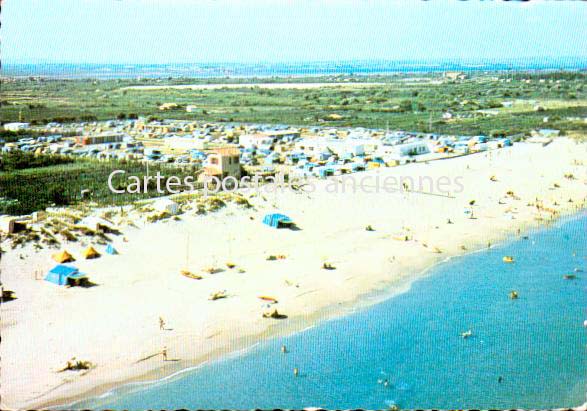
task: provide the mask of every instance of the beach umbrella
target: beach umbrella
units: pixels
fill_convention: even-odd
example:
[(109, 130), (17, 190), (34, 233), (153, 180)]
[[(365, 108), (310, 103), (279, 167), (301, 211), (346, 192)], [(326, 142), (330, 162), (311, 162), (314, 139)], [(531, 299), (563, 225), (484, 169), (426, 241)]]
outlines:
[(65, 250), (61, 251), (52, 255), (52, 259), (59, 263), (63, 263), (75, 261), (75, 260), (72, 255)]
[(108, 244), (105, 251), (109, 254), (114, 255), (118, 254), (117, 250), (111, 245), (113, 244)]

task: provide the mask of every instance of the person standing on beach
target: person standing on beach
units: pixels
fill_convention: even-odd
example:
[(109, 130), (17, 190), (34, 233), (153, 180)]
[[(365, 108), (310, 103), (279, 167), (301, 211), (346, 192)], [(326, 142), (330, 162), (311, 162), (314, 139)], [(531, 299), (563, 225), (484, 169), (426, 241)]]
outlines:
[(165, 328), (165, 322), (163, 318), (161, 317), (159, 317), (159, 324), (160, 330), (164, 330)]
[(167, 347), (164, 347), (161, 353), (163, 357), (163, 360), (166, 361), (168, 360), (167, 353)]

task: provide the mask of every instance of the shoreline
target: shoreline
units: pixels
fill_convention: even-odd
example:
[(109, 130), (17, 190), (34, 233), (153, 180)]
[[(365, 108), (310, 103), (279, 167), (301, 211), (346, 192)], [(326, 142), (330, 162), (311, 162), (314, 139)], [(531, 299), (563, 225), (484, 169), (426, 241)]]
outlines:
[[(403, 174), (464, 175), (467, 190), (454, 200), (420, 195), (391, 197), (387, 194), (342, 193), (332, 194), (321, 191), (328, 182), (319, 183), (317, 192), (310, 195), (288, 193), (272, 201), (255, 199), (257, 209), (246, 211), (229, 207), (218, 213), (201, 217), (187, 216), (178, 222), (158, 223), (124, 232), (130, 238), (127, 245), (120, 243), (121, 256), (79, 262), (80, 269), (92, 273), (101, 285), (87, 290), (56, 290), (26, 278), (26, 269), (13, 252), (2, 272), (13, 263), (8, 277), (19, 281), (23, 288), (29, 287), (32, 297), (28, 302), (40, 319), (18, 310), (9, 313), (9, 324), (3, 331), (2, 358), (16, 358), (3, 367), (2, 382), (18, 408), (43, 408), (76, 401), (126, 385), (164, 374), (168, 377), (185, 369), (229, 355), (254, 343), (281, 335), (289, 335), (328, 319), (345, 315), (345, 309), (364, 309), (410, 289), (411, 285), (444, 260), (484, 249), (488, 239), (492, 244), (506, 242), (516, 231), (527, 232), (574, 214), (578, 204), (585, 208), (585, 180), (562, 181), (562, 175), (573, 158), (587, 159), (587, 146), (560, 140), (546, 147), (523, 144), (503, 152), (494, 159), (485, 155), (372, 171), (372, 174)], [(67, 354), (81, 352), (80, 358), (97, 359), (98, 368), (84, 376), (71, 375), (72, 380), (55, 386), (60, 377), (43, 371), (19, 377), (23, 384), (45, 383), (52, 391), (17, 393), (18, 382), (11, 383), (6, 373), (15, 373), (17, 360), (32, 361), (26, 355), (30, 342), (23, 342), (23, 348), (12, 342), (19, 335), (38, 337), (66, 346), (48, 348), (39, 354), (40, 366), (49, 369)], [(185, 233), (197, 234), (198, 265), (204, 265), (214, 255), (223, 259), (236, 258), (248, 270), (241, 276), (227, 271), (194, 283), (176, 274), (184, 259)], [(261, 228), (259, 218), (270, 209), (279, 209), (294, 217), (302, 229), (297, 232)], [(182, 359), (172, 364), (128, 362), (138, 353), (146, 353), (165, 343)], [(278, 308), (290, 317), (284, 322), (261, 319), (257, 295), (262, 292), (280, 297)], [(92, 312), (90, 318), (80, 314), (66, 321), (53, 320), (51, 314), (62, 309), (75, 309), (81, 304), (98, 307), (105, 295), (113, 307), (104, 307), (103, 317)], [(536, 196), (561, 205), (556, 220), (536, 221), (534, 208), (527, 206)], [(206, 301), (207, 293), (223, 286), (239, 293), (219, 304)], [(174, 331), (163, 333), (150, 329), (157, 314), (170, 318)], [(497, 207), (497, 201), (510, 187), (523, 198)], [(398, 242), (391, 235), (406, 226), (411, 227), (412, 240)], [(479, 200), (474, 220), (465, 216), (461, 210), (472, 199)], [(287, 260), (267, 263), (262, 256), (272, 252), (287, 254)], [(35, 255), (31, 266), (47, 267), (46, 251)], [(338, 267), (332, 272), (319, 268), (325, 256)], [(542, 170), (544, 181), (536, 184), (537, 175), (530, 167), (546, 163)], [(109, 344), (112, 348), (101, 350), (85, 346), (83, 338), (90, 340), (86, 344)], [(27, 304), (25, 293), (22, 302), (6, 304), (6, 310)], [(299, 282), (299, 287), (283, 286), (283, 279)], [(63, 340), (72, 331), (78, 334), (79, 341)], [(373, 224), (377, 230), (371, 234), (364, 230), (365, 224)], [(489, 182), (489, 173), (497, 173), (499, 183)], [(560, 181), (562, 188), (551, 191), (552, 181)], [(101, 329), (100, 333), (82, 324), (87, 322)], [(435, 245), (442, 248), (441, 254), (430, 250)], [(238, 246), (238, 255), (232, 248), (233, 238)], [(124, 311), (133, 319), (119, 318)], [(454, 223), (445, 224), (448, 216)]]
[[(81, 394), (71, 401), (63, 403), (53, 402), (45, 404), (41, 404), (39, 408), (71, 409), (76, 403), (85, 399), (99, 399), (106, 396), (114, 396), (121, 392), (128, 393), (127, 389), (136, 385), (138, 390), (146, 389), (150, 386), (154, 386), (178, 378), (187, 373), (195, 372), (206, 365), (244, 355), (259, 345), (278, 337), (285, 337), (303, 332), (309, 329), (320, 326), (325, 322), (349, 315), (362, 310), (367, 310), (374, 306), (385, 302), (411, 290), (413, 284), (433, 274), (438, 267), (455, 259), (482, 252), (490, 248), (502, 247), (511, 242), (520, 241), (522, 235), (531, 235), (538, 231), (553, 229), (552, 225), (586, 217), (587, 207), (561, 215), (548, 225), (536, 223), (526, 228), (523, 233), (512, 237), (514, 229), (489, 247), (479, 247), (460, 254), (450, 255), (424, 268), (416, 274), (407, 278), (400, 284), (388, 284), (381, 288), (376, 288), (364, 294), (360, 295), (353, 301), (342, 307), (336, 304), (321, 308), (310, 317), (300, 317), (291, 319), (297, 323), (289, 325), (284, 333), (278, 323), (269, 327), (265, 333), (257, 336), (257, 341), (251, 345), (237, 346), (225, 353), (213, 353), (205, 360), (195, 359), (162, 377), (155, 379), (150, 378), (156, 371), (142, 376), (138, 376), (118, 384), (112, 384), (110, 388), (98, 387), (92, 390), (95, 395), (86, 393)], [(587, 407), (587, 403), (575, 408)], [(272, 328), (277, 329), (272, 333)]]
[[(490, 64), (482, 61), (471, 61), (455, 59), (425, 60), (420, 60), (409, 63), (405, 60), (360, 60), (363, 65), (363, 70), (350, 67), (346, 70), (323, 70), (323, 64), (334, 62), (322, 61), (306, 61), (282, 62), (274, 63), (275, 67), (284, 66), (315, 66), (316, 70), (312, 73), (306, 70), (289, 72), (284, 71), (276, 76), (284, 78), (325, 77), (340, 75), (352, 75), (358, 77), (373, 75), (390, 76), (401, 74), (421, 75), (438, 74), (447, 71), (482, 72), (498, 73), (509, 72), (521, 73), (528, 72), (574, 71), (583, 68), (584, 60), (578, 57), (566, 57), (545, 65), (541, 58), (532, 58), (533, 62), (529, 64), (520, 64), (508, 59)], [(86, 79), (108, 80), (117, 79), (131, 79), (136, 77), (136, 69), (152, 65), (148, 63), (83, 63), (77, 65), (78, 70), (71, 71), (64, 75), (63, 67), (71, 67), (76, 65), (69, 62), (44, 62), (38, 61), (33, 63), (25, 62), (16, 62), (8, 65), (4, 70), (3, 78), (26, 78), (30, 76), (31, 68), (41, 67), (61, 68), (60, 74), (56, 74), (52, 71), (33, 71), (33, 76), (58, 80), (69, 79), (81, 80)], [(202, 80), (212, 80), (220, 78), (249, 79), (271, 79), (276, 77), (274, 71), (248, 73), (244, 72), (227, 74), (223, 69), (231, 66), (255, 68), (255, 64), (248, 63), (222, 62), (213, 63), (217, 71), (212, 74), (203, 74), (197, 71), (186, 77)], [(169, 74), (159, 73), (155, 68), (155, 72), (148, 71), (142, 76), (151, 79), (167, 78)], [(371, 63), (380, 63), (388, 66), (379, 70), (367, 69)], [(171, 65), (182, 66), (198, 66), (198, 63), (183, 63), (179, 62)], [(84, 72), (78, 69), (93, 66), (96, 70)], [(118, 73), (110, 69), (111, 67), (123, 69)], [(158, 69), (165, 68), (168, 64), (162, 64)], [(26, 74), (20, 72), (24, 70)]]

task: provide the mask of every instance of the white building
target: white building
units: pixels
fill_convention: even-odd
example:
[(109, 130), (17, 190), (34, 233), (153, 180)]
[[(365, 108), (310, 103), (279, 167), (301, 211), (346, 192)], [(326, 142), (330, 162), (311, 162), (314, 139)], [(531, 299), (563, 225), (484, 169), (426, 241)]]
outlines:
[(292, 141), (294, 139), (299, 138), (301, 134), (299, 130), (295, 129), (288, 129), (284, 130), (264, 130), (259, 133), (276, 140)]
[(263, 146), (267, 146), (273, 144), (275, 140), (274, 137), (264, 134), (259, 133), (255, 134), (243, 134), (239, 136), (239, 140), (238, 142), (239, 146), (246, 148), (258, 148)]
[(353, 156), (360, 156), (365, 154), (365, 146), (362, 140), (358, 139), (346, 139), (342, 140), (336, 139), (327, 140), (327, 148), (339, 156), (347, 155), (349, 154)]
[(196, 150), (204, 150), (208, 148), (208, 143), (205, 139), (201, 138), (188, 137), (172, 136), (164, 139), (166, 147), (175, 150), (181, 150), (188, 151), (193, 149)]
[(420, 155), (427, 154), (431, 153), (430, 147), (427, 143), (422, 141), (412, 142), (404, 144), (400, 144), (391, 146), (380, 146), (376, 152), (380, 156), (399, 160), (408, 157)]

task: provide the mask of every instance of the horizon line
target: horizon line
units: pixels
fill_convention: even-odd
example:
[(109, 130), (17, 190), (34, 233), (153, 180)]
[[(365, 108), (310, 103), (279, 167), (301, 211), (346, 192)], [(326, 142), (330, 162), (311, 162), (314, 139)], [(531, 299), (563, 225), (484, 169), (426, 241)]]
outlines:
[(422, 62), (480, 62), (485, 61), (494, 63), (519, 62), (530, 61), (535, 62), (539, 60), (553, 61), (570, 60), (587, 61), (587, 55), (582, 56), (572, 55), (565, 55), (561, 56), (497, 57), (453, 57), (431, 58), (407, 58), (403, 59), (393, 58), (365, 58), (323, 59), (325, 60), (313, 59), (277, 60), (235, 60), (185, 61), (164, 62), (146, 61), (83, 61), (53, 60), (38, 60), (28, 61), (20, 60), (6, 61), (2, 62), (2, 66), (13, 65), (34, 65), (38, 64), (57, 65), (147, 65), (217, 65), (230, 64), (250, 65), (267, 64), (271, 65), (292, 64), (321, 64), (344, 63), (393, 63)]

